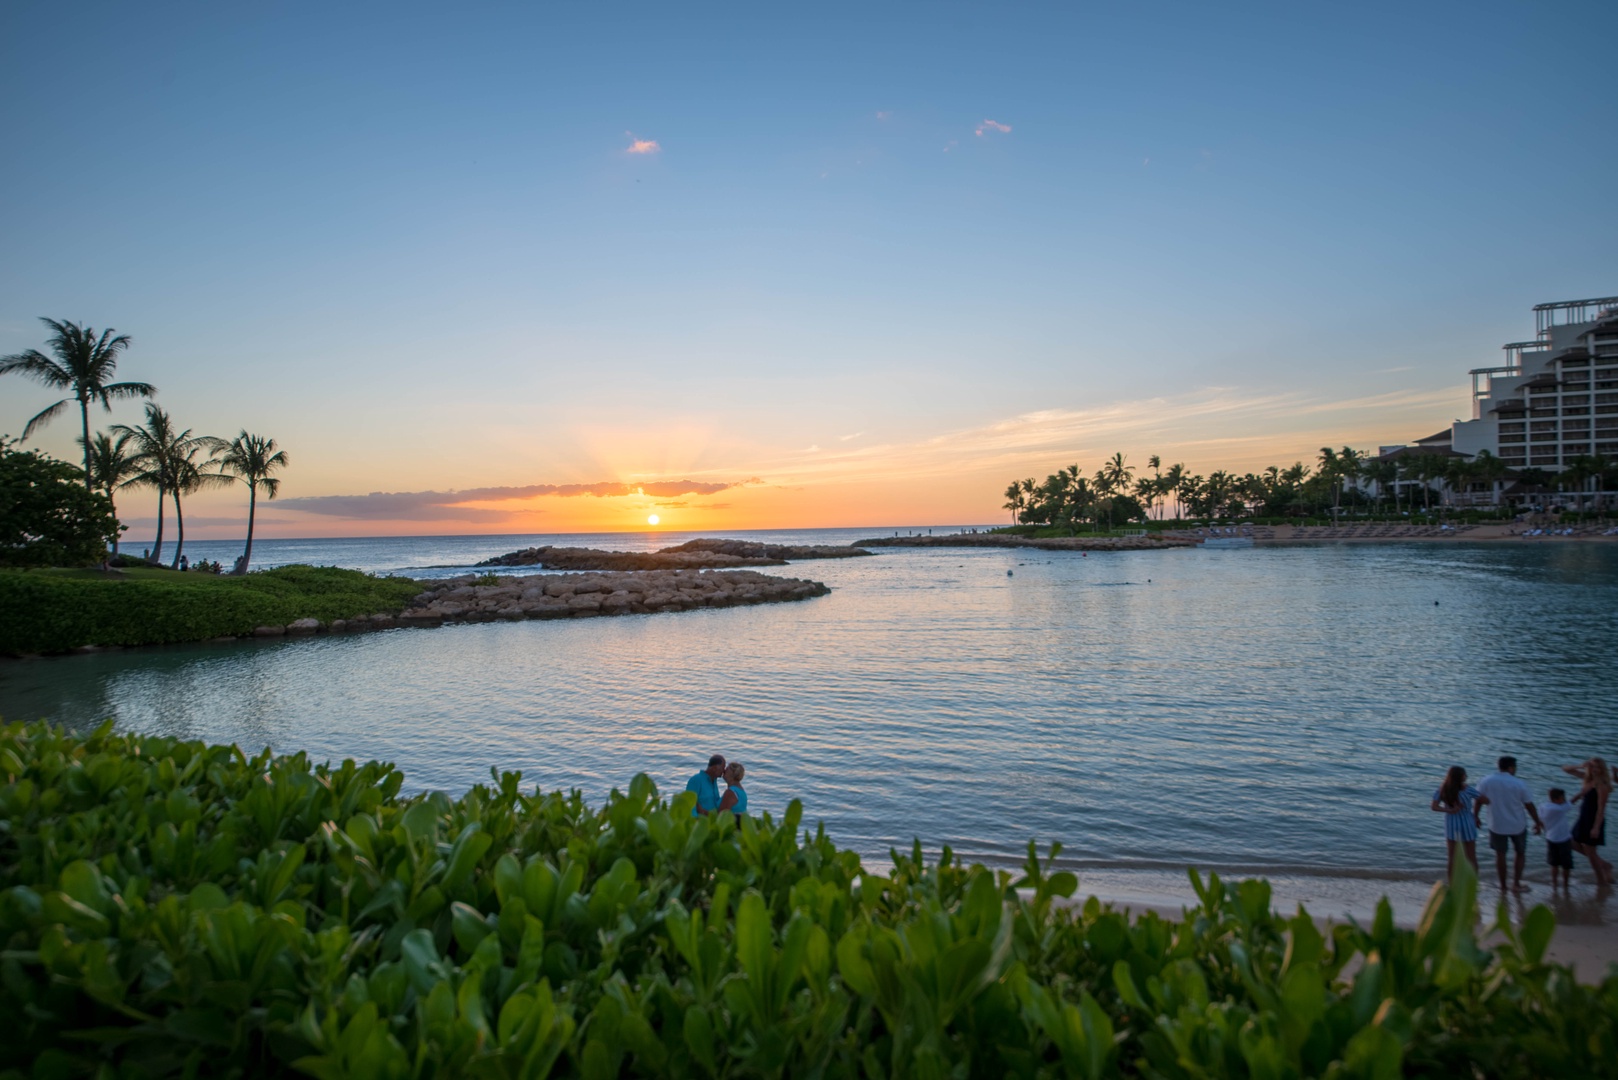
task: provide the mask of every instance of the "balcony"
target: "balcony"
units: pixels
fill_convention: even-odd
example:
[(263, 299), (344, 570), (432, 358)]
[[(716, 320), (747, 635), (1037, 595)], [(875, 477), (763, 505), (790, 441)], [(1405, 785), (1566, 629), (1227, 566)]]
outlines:
[(1536, 329), (1541, 335), (1546, 334), (1553, 326), (1570, 325), (1596, 321), (1618, 307), (1618, 297), (1606, 297), (1580, 300), (1554, 302), (1535, 305), (1533, 309), (1536, 317)]

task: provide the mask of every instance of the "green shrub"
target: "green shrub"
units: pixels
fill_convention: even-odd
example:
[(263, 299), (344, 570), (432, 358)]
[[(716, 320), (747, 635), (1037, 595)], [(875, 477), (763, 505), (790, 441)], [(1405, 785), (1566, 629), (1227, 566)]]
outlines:
[(83, 470), (38, 452), (17, 450), (14, 442), (0, 436), (0, 566), (84, 566), (99, 563), (121, 531), (110, 498), (86, 489)]
[(404, 578), (383, 578), (330, 567), (288, 566), (237, 577), (181, 573), (158, 569), (129, 569), (115, 579), (94, 571), (0, 570), (0, 655), (62, 651), (84, 645), (140, 645), (204, 640), (220, 636), (249, 634), (259, 625), (283, 625), (301, 618), (315, 618), (324, 622), (399, 610), (422, 589), (420, 583)]
[(8, 1023), (0, 1065), (11, 1076), (311, 1075), (316, 1077), (535, 1076), (1203, 1077), (1611, 1076), (1615, 1068), (1618, 976), (1590, 988), (1542, 958), (1555, 921), (1541, 906), (1491, 954), (1474, 938), (1475, 878), (1436, 888), (1418, 930), (1396, 929), (1385, 901), (1370, 926), (1334, 926), (1324, 935), (1308, 914), (1274, 915), (1266, 882), (1193, 878), (1202, 902), (1177, 923), (1149, 914), (1132, 921), (1094, 901), (1069, 906), (1078, 881), (1030, 854), (1021, 876), (922, 857), (919, 842), (884, 878), (801, 822), (796, 801), (779, 821), (693, 818), (691, 794), (663, 801), (645, 775), (592, 811), (576, 793), (523, 794), (518, 773), (499, 774), (456, 800), (441, 794), (401, 797), (403, 775), (387, 764), (310, 765), (307, 759), (112, 732), (110, 724), (82, 739), (41, 724), (0, 728), (0, 1004)]

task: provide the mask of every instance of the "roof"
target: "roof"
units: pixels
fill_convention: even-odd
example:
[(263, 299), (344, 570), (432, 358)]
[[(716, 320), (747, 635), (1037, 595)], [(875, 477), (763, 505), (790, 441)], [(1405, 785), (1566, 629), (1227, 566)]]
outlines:
[(1453, 428), (1446, 428), (1434, 434), (1415, 441), (1418, 446), (1423, 446), (1430, 443), (1453, 443)]

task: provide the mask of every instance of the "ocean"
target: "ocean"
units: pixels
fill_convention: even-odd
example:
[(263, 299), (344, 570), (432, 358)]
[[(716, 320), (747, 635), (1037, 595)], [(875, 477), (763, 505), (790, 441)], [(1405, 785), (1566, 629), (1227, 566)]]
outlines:
[[(1144, 898), (1172, 895), (1187, 867), (1273, 877), (1318, 906), (1363, 912), (1367, 896), (1388, 891), (1412, 904), (1443, 869), (1442, 819), (1427, 804), (1449, 764), (1482, 778), (1502, 752), (1518, 756), (1522, 777), (1539, 793), (1562, 778), (1558, 766), (1598, 753), (1618, 761), (1618, 545), (1414, 543), (1080, 554), (1017, 549), (882, 549), (868, 558), (804, 562), (766, 571), (825, 581), (833, 593), (801, 603), (604, 619), (465, 625), (342, 636), (159, 648), (0, 662), (0, 716), (88, 726), (108, 716), (130, 729), (329, 757), (385, 758), (405, 769), (410, 788), (459, 791), (507, 769), (546, 789), (581, 789), (593, 801), (643, 771), (671, 794), (716, 751), (746, 764), (752, 807), (776, 812), (794, 798), (841, 843), (877, 860), (915, 840), (1001, 866), (1020, 863), (1029, 841), (1063, 843), (1062, 857), (1090, 886)], [(649, 551), (690, 537), (656, 534), (257, 541), (255, 566), (307, 561), (424, 578), (450, 576), (489, 556), (543, 542)], [(742, 538), (828, 544), (922, 528), (733, 533)], [(231, 563), (236, 543), (190, 542), (188, 554)], [(1543, 873), (1535, 840), (1530, 876)]]

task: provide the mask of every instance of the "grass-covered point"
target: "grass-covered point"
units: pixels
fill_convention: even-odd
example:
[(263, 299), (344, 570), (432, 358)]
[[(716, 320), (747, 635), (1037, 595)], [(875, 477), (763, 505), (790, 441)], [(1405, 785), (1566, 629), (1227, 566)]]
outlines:
[(380, 577), (330, 567), (287, 566), (243, 576), (180, 573), (154, 568), (129, 568), (114, 577), (92, 569), (0, 570), (0, 654), (58, 652), (86, 645), (143, 645), (205, 640), (214, 637), (249, 634), (258, 626), (286, 624), (305, 617), (327, 621), (401, 610), (422, 587), (412, 579)]
[(1618, 977), (1592, 989), (1542, 959), (1553, 917), (1540, 907), (1491, 954), (1474, 938), (1475, 880), (1436, 890), (1417, 931), (1396, 929), (1385, 905), (1370, 926), (1336, 926), (1324, 937), (1310, 917), (1272, 915), (1265, 882), (1196, 882), (1203, 902), (1178, 922), (1063, 904), (1078, 882), (1031, 855), (1021, 876), (908, 854), (882, 877), (819, 832), (800, 831), (800, 807), (745, 823), (692, 817), (690, 794), (663, 801), (644, 775), (594, 810), (576, 794), (524, 793), (517, 774), (502, 774), (462, 796), (400, 797), (404, 776), (387, 764), (312, 766), (307, 760), (100, 730), (82, 738), (41, 724), (0, 728), (0, 1007), (8, 1025), (0, 1055), (4, 1075), (422, 1077), (440, 1076), (1183, 1077), (1612, 1076), (1617, 1065)]

